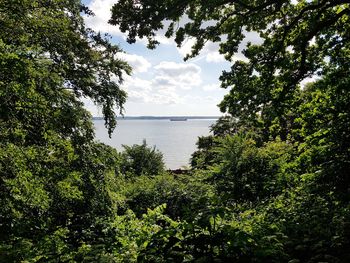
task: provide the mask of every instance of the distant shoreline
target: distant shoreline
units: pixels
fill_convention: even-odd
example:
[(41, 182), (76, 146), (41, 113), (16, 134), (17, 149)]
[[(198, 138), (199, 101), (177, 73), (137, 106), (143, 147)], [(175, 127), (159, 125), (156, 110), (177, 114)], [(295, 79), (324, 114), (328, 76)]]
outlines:
[[(203, 120), (201, 119), (215, 120), (220, 118), (220, 116), (126, 116), (124, 117), (117, 117), (117, 120), (162, 120), (179, 119), (184, 118), (182, 119), (193, 120)], [(93, 117), (93, 120), (103, 120), (103, 117)]]

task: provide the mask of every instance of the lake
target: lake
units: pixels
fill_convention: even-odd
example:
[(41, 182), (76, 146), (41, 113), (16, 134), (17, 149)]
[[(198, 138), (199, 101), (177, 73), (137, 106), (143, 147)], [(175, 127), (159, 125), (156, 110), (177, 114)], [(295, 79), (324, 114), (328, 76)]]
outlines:
[(107, 129), (105, 129), (103, 120), (94, 120), (95, 130), (97, 140), (113, 147), (120, 151), (123, 149), (122, 145), (142, 144), (144, 138), (149, 146), (154, 146), (163, 153), (165, 164), (168, 169), (177, 169), (189, 165), (189, 160), (192, 154), (196, 149), (196, 144), (198, 136), (205, 136), (210, 134), (210, 130), (209, 126), (216, 122), (212, 119), (189, 119), (186, 121), (154, 120), (118, 120), (118, 124), (111, 138), (108, 137)]

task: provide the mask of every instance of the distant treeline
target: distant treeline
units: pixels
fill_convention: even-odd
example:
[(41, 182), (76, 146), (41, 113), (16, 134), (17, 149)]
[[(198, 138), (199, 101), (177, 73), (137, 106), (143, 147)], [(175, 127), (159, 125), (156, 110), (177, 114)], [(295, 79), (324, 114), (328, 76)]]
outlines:
[[(161, 120), (180, 119), (194, 120), (199, 119), (211, 119), (215, 120), (219, 119), (219, 116), (127, 116), (123, 117), (117, 117), (117, 120), (122, 120), (120, 119), (127, 120)], [(93, 120), (103, 120), (103, 117), (93, 117)]]

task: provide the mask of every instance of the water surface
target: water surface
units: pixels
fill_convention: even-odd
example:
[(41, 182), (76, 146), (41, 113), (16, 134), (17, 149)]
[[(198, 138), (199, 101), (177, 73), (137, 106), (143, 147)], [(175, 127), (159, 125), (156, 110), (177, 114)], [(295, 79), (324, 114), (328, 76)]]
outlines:
[(163, 154), (165, 163), (168, 169), (174, 169), (180, 168), (183, 166), (188, 166), (191, 155), (196, 149), (196, 144), (198, 136), (204, 136), (210, 134), (209, 126), (213, 124), (216, 120), (196, 120), (190, 119), (186, 121), (154, 120), (118, 120), (118, 124), (113, 134), (111, 140), (108, 136), (107, 130), (105, 129), (103, 120), (94, 120), (96, 136), (97, 140), (114, 147), (120, 151), (123, 149), (122, 145), (142, 144), (144, 138), (149, 146), (156, 146)]

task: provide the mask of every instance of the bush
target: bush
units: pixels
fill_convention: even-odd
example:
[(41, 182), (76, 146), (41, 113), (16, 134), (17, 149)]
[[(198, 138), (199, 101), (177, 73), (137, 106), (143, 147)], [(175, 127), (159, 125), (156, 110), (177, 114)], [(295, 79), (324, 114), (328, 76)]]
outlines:
[(125, 195), (126, 204), (127, 208), (131, 209), (137, 216), (141, 216), (142, 214), (147, 212), (147, 209), (153, 209), (158, 206), (165, 203), (167, 206), (165, 210), (167, 215), (174, 219), (188, 219), (198, 215), (193, 213), (194, 210), (198, 212), (206, 209), (214, 195), (214, 190), (213, 186), (206, 183), (206, 174), (187, 175), (175, 176), (168, 173), (164, 173), (153, 177), (149, 177), (144, 175), (138, 177), (133, 180), (121, 180), (120, 183), (123, 187), (122, 195)]
[(135, 144), (132, 146), (123, 145), (124, 149), (121, 155), (122, 159), (121, 166), (121, 172), (127, 176), (156, 175), (162, 173), (165, 169), (162, 153), (154, 147), (152, 148), (147, 146), (146, 140), (144, 140), (142, 145), (137, 145)]
[(216, 165), (212, 166), (214, 180), (218, 188), (219, 193), (224, 200), (233, 202), (242, 201), (254, 202), (278, 195), (281, 191), (289, 185), (290, 180), (288, 173), (288, 163), (292, 158), (292, 154), (293, 146), (285, 142), (279, 141), (268, 142), (262, 147), (257, 147), (255, 140), (246, 135), (239, 134), (232, 136), (227, 136), (218, 140), (222, 143), (213, 150), (217, 152), (216, 159)]

